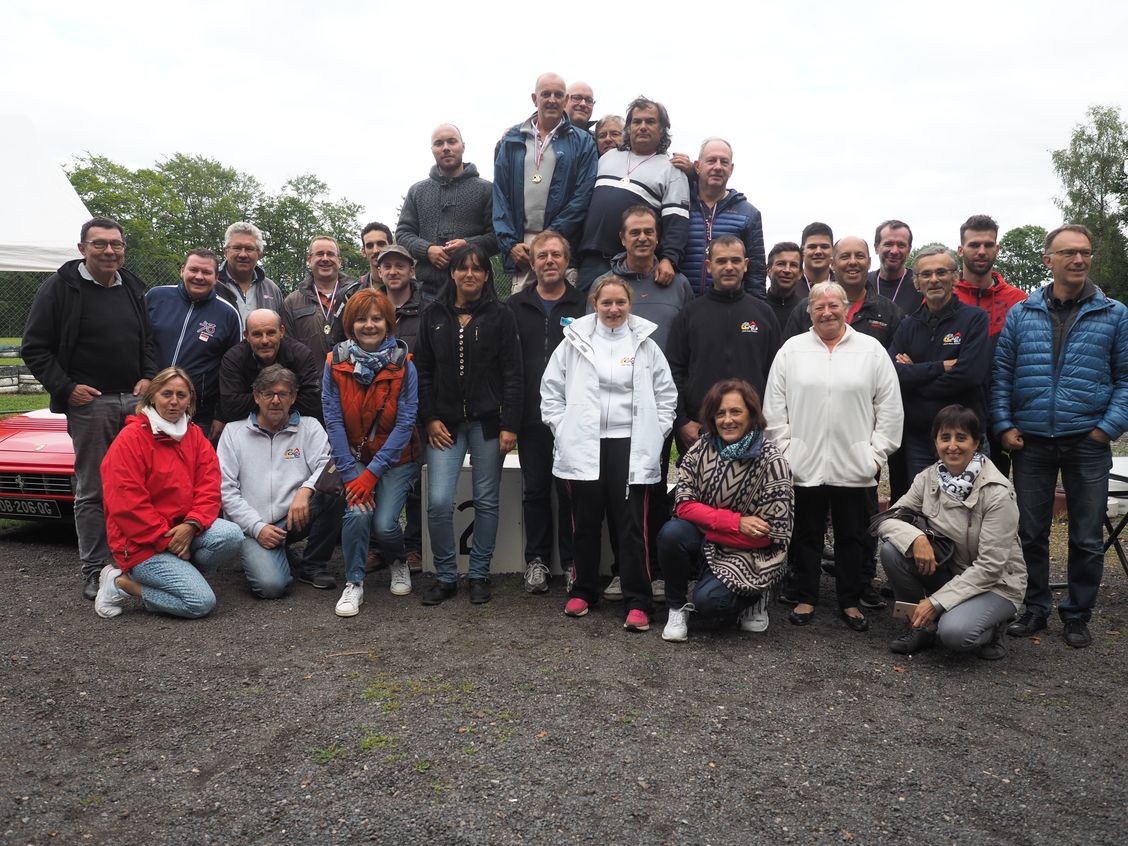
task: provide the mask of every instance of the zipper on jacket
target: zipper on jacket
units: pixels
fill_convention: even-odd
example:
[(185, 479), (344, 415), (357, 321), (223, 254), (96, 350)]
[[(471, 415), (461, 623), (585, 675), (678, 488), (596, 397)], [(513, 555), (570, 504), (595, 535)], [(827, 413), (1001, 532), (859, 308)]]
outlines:
[(179, 354), (182, 347), (188, 325), (190, 324), (194, 306), (192, 302), (189, 302), (187, 312), (181, 330), (180, 336), (172, 357), (171, 366), (176, 366)]

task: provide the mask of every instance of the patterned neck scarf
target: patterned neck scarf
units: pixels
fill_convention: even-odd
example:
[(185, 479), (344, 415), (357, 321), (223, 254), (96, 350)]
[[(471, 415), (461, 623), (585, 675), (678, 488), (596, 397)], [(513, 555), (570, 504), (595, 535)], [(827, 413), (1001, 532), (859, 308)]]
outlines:
[(963, 472), (955, 476), (950, 473), (943, 462), (938, 462), (937, 467), (940, 486), (943, 492), (951, 497), (960, 501), (965, 501), (970, 494), (976, 479), (983, 468), (986, 457), (981, 452), (976, 452)]
[(759, 431), (753, 428), (744, 436), (739, 440), (730, 444), (725, 444), (723, 440), (718, 436), (714, 438), (716, 450), (722, 459), (727, 460), (732, 460), (744, 457), (760, 433)]
[(389, 335), (377, 351), (369, 352), (364, 350), (354, 341), (350, 341), (348, 349), (349, 359), (354, 365), (354, 378), (362, 385), (370, 385), (381, 370), (389, 363), (396, 346), (395, 338)]

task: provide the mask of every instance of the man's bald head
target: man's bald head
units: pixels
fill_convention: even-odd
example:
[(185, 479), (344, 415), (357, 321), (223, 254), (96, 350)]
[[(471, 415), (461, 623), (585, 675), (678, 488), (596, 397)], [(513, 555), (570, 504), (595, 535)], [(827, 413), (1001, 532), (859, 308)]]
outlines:
[(465, 149), (465, 145), (459, 129), (455, 125), (448, 123), (443, 123), (436, 127), (431, 136), (431, 151), (438, 167), (445, 176), (452, 177), (460, 175), (463, 170), (463, 157)]
[(537, 110), (536, 122), (541, 133), (551, 131), (561, 120), (563, 115), (566, 97), (566, 87), (564, 79), (558, 74), (551, 72), (543, 73), (537, 78), (534, 91), (531, 96), (533, 103)]
[(262, 364), (267, 365), (275, 363), (285, 331), (279, 314), (271, 309), (256, 309), (246, 317), (245, 337), (255, 356)]

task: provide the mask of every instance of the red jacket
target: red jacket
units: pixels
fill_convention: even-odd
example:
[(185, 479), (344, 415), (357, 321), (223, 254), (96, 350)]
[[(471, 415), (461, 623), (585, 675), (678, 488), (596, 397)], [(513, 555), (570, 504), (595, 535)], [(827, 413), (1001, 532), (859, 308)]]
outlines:
[(1027, 299), (1027, 294), (1020, 289), (1008, 284), (998, 272), (992, 271), (994, 282), (989, 288), (982, 289), (962, 279), (957, 282), (954, 291), (956, 296), (962, 303), (984, 309), (989, 314), (989, 337), (995, 338), (1002, 329), (1008, 312), (1014, 305)]
[(203, 530), (209, 529), (219, 514), (221, 474), (215, 451), (199, 427), (189, 423), (185, 436), (179, 442), (162, 435), (154, 436), (148, 419), (142, 415), (132, 415), (109, 448), (101, 466), (108, 543), (119, 568), (127, 570), (165, 550), (170, 539), (162, 535), (187, 519), (195, 520)]

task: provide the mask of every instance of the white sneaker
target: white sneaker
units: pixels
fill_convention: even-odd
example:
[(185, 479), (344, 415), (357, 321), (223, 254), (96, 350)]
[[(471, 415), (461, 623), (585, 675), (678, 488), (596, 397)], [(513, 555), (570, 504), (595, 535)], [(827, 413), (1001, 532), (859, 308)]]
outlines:
[(118, 589), (114, 581), (118, 576), (122, 575), (122, 571), (111, 564), (107, 564), (102, 568), (99, 579), (99, 589), (94, 604), (97, 615), (103, 618), (111, 618), (121, 614), (126, 595)]
[(548, 591), (548, 583), (549, 569), (540, 557), (535, 557), (527, 563), (524, 577), (524, 588), (529, 594), (544, 593)]
[(744, 609), (738, 617), (739, 628), (743, 631), (760, 633), (766, 631), (769, 627), (768, 604), (768, 592), (762, 592), (756, 602)]
[(685, 642), (688, 638), (688, 615), (695, 607), (691, 604), (687, 604), (679, 609), (669, 609), (668, 614), (668, 619), (661, 636), (663, 640), (673, 642)]
[(363, 602), (363, 587), (361, 584), (349, 582), (347, 583), (342, 595), (335, 607), (336, 616), (345, 617), (357, 616), (360, 606)]
[(410, 595), (412, 588), (409, 566), (405, 560), (397, 560), (390, 565), (390, 591), (393, 595), (400, 596)]
[(621, 584), (620, 576), (614, 576), (603, 592), (604, 599), (611, 601), (619, 601), (623, 599), (623, 594)]
[(652, 598), (655, 603), (664, 603), (666, 597), (663, 579), (655, 579), (652, 583)]

